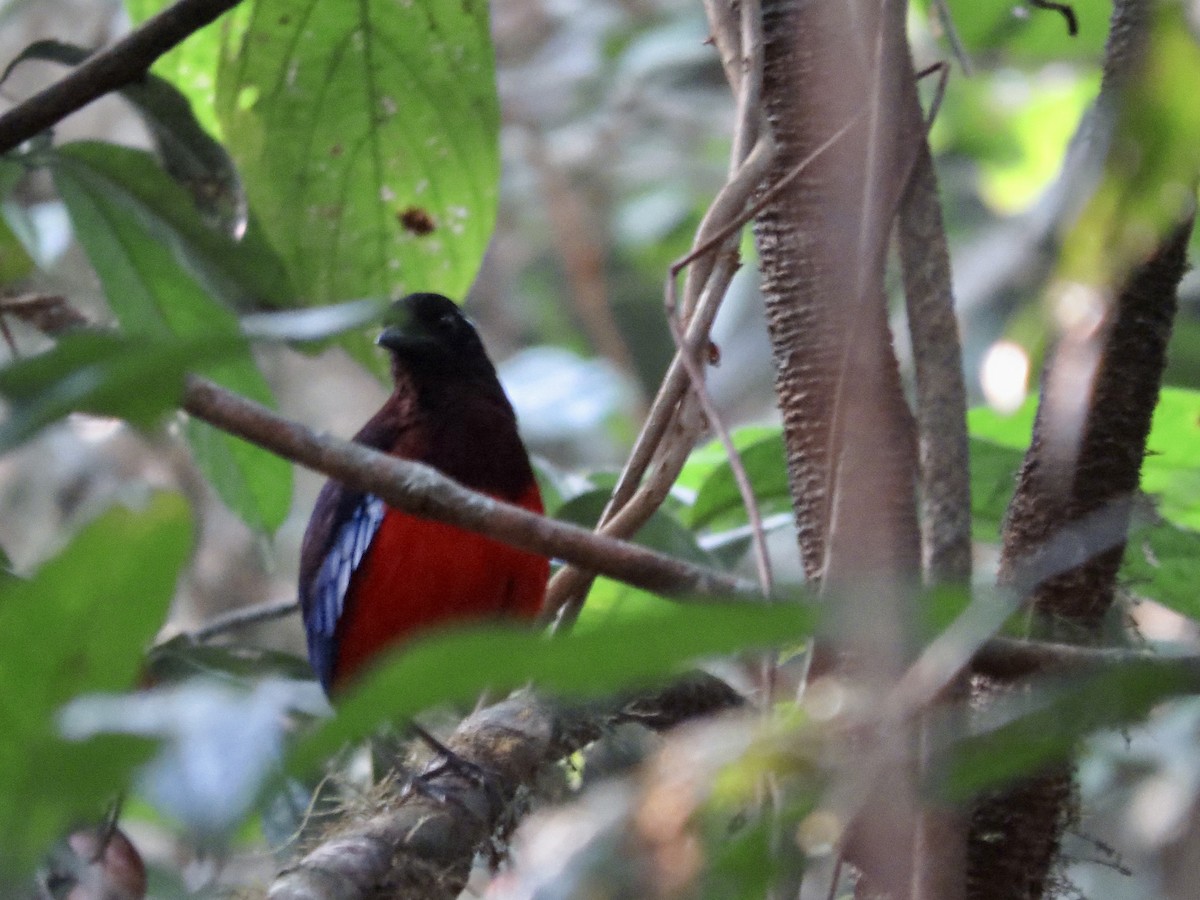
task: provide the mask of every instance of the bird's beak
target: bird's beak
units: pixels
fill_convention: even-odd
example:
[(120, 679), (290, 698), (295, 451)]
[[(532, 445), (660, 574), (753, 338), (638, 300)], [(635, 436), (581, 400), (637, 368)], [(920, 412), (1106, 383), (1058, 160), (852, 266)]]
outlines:
[(411, 338), (402, 327), (396, 326), (389, 326), (380, 333), (376, 340), (376, 344), (390, 350), (399, 350), (411, 342)]
[(376, 344), (390, 350), (399, 352), (412, 345), (418, 337), (419, 329), (415, 327), (411, 311), (404, 304), (395, 304), (389, 311), (385, 319), (385, 327), (376, 340)]

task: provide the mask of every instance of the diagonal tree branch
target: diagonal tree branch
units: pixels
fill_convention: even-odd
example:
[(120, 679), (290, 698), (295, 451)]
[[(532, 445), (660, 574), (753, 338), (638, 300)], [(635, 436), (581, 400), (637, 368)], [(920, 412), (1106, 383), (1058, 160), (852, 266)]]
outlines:
[(561, 559), (646, 590), (673, 595), (736, 595), (762, 599), (753, 583), (542, 516), (467, 489), (426, 465), (397, 458), (348, 441), (314, 431), (198, 376), (188, 379), (182, 406), (188, 413), (216, 427), (351, 486), (378, 495), (390, 505), (411, 514), (455, 525), (528, 551)]
[(615, 725), (632, 721), (662, 731), (689, 719), (733, 709), (743, 704), (740, 695), (720, 680), (699, 672), (655, 694), (582, 708), (558, 706), (528, 691), (477, 712), (464, 721), (448, 741), (449, 749), (486, 777), (471, 777), (464, 765), (443, 765), (439, 760), (417, 780), (422, 789), (406, 788), (368, 820), (338, 830), (277, 877), (269, 892), (269, 900), (368, 900), (384, 896), (398, 900), (437, 900), (459, 896), (475, 856), (493, 834), (515, 824), (512, 807), (523, 789), (536, 783), (538, 776), (569, 754), (589, 744)]
[(0, 153), (6, 153), (102, 96), (141, 79), (156, 60), (187, 38), (239, 4), (242, 0), (181, 0), (148, 20), (109, 48), (95, 54), (58, 81), (0, 116)]

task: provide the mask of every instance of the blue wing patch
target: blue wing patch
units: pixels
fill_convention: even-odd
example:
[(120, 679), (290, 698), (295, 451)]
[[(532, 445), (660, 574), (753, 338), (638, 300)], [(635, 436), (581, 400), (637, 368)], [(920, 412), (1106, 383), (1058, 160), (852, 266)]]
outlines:
[(310, 663), (327, 691), (330, 686), (336, 661), (336, 631), (345, 606), (351, 577), (364, 557), (382, 522), (386, 508), (382, 499), (366, 493), (352, 509), (348, 517), (337, 529), (324, 555), (304, 606)]

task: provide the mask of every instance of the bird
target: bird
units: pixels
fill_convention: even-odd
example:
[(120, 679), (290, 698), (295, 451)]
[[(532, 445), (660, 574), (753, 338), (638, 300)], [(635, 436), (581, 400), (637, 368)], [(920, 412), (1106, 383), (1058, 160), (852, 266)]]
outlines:
[[(381, 498), (330, 479), (319, 494), (302, 541), (299, 571), (299, 600), (305, 626), (310, 664), (328, 694), (340, 691), (385, 652), (424, 632), (455, 623), (495, 619), (532, 620), (540, 611), (549, 574), (549, 559), (448, 524), (422, 519), (386, 504)], [(377, 341), (389, 354), (394, 389), (379, 411), (355, 434), (354, 441), (400, 458), (423, 462), (467, 487), (542, 515), (543, 500), (512, 407), (476, 329), (454, 301), (435, 293), (412, 293), (392, 303)]]

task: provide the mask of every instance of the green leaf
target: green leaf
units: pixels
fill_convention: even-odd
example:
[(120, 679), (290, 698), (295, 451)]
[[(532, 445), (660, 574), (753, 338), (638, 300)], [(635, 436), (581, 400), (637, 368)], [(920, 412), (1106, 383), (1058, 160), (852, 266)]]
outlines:
[[(708, 566), (713, 565), (714, 559), (699, 546), (691, 532), (660, 507), (631, 539), (635, 542), (675, 557)], [(555, 517), (590, 529), (594, 528), (611, 494), (609, 488), (598, 488), (573, 497), (558, 508)]]
[[(170, 307), (186, 305), (169, 296), (142, 296), (145, 289), (135, 286), (134, 297), (114, 296), (109, 288), (122, 266), (140, 264), (146, 281), (163, 265), (165, 271), (182, 270), (191, 282), (232, 310), (294, 305), (294, 291), (282, 263), (252, 222), (244, 239), (236, 240), (204, 223), (193, 207), (189, 195), (166, 175), (149, 153), (97, 142), (75, 142), (58, 148), (47, 160), (76, 228), (89, 232), (113, 230), (113, 240), (136, 245), (139, 236), (148, 236), (159, 246), (157, 255), (133, 246), (112, 248), (119, 258), (131, 255), (131, 259), (102, 269), (87, 241), (84, 246), (98, 271), (117, 315), (134, 314), (148, 318), (143, 330), (149, 331), (149, 321), (170, 319)], [(204, 307), (190, 311), (190, 319), (204, 318)], [(172, 330), (181, 331), (176, 321)]]
[(402, 721), (438, 704), (473, 702), (485, 689), (501, 693), (531, 681), (541, 690), (565, 696), (595, 696), (664, 679), (699, 657), (800, 641), (812, 633), (816, 619), (815, 608), (808, 604), (746, 605), (675, 605), (648, 627), (643, 620), (606, 623), (586, 632), (555, 639), (493, 625), (422, 638), (402, 648), (381, 668), (338, 703), (338, 716), (301, 742), (291, 756), (291, 766), (302, 771), (313, 768), (347, 741), (362, 738), (383, 723)]
[(651, 593), (602, 576), (594, 580), (572, 633), (582, 634), (594, 629), (620, 622), (641, 622), (646, 627), (654, 627), (654, 622), (660, 617), (669, 615), (676, 604), (672, 601)]
[[(214, 140), (196, 119), (188, 99), (168, 81), (154, 74), (147, 75), (120, 89), (118, 93), (133, 106), (150, 132), (166, 172), (189, 192), (196, 207), (210, 224), (236, 237), (244, 231), (247, 217), (246, 202), (240, 179), (232, 160), (221, 144)], [(26, 46), (9, 64), (0, 78), (3, 82), (17, 65), (29, 59), (47, 60), (73, 66), (79, 65), (92, 55), (92, 51), (77, 45), (53, 39), (36, 41)]]
[(35, 270), (35, 264), (25, 247), (6, 220), (0, 218), (0, 288), (9, 286), (29, 276)]
[(214, 359), (244, 352), (245, 344), (238, 336), (209, 338), (152, 340), (98, 332), (78, 332), (65, 335), (54, 348), (34, 357), (18, 360), (0, 370), (0, 393), (9, 403), (8, 417), (0, 425), (0, 453), (10, 449), (71, 412), (79, 411), (122, 418), (136, 425), (150, 425), (178, 406), (187, 371)]
[[(1200, 391), (1166, 387), (1161, 391), (1147, 442), (1147, 453), (1142, 467), (1141, 488), (1159, 499), (1161, 514), (1178, 525), (1200, 531)], [(972, 437), (983, 439), (995, 445), (1024, 451), (1030, 440), (1038, 399), (1032, 396), (1015, 415), (1005, 416), (983, 407), (969, 410), (968, 427)]]
[[(201, 223), (180, 188), (167, 179), (146, 154), (103, 144), (73, 144), (50, 156), (49, 165), (79, 238), (103, 284), (110, 304), (128, 335), (187, 338), (239, 335), (237, 317), (209, 294), (228, 299), (228, 291), (247, 284), (239, 278), (254, 256), (243, 254), (239, 246)], [(292, 486), (291, 464), (267, 452), (199, 423), (189, 427), (197, 462), (226, 504), (253, 528), (272, 531), (283, 521), (290, 507)], [(205, 368), (205, 373), (223, 386), (268, 405), (273, 402), (269, 386), (247, 353), (239, 359), (226, 360)]]
[(1136, 595), (1154, 600), (1192, 619), (1200, 619), (1200, 533), (1166, 523), (1136, 529), (1128, 541), (1120, 577)]
[(1051, 762), (1069, 757), (1080, 739), (1095, 730), (1139, 721), (1158, 703), (1174, 695), (1196, 690), (1195, 672), (1187, 664), (1163, 662), (1130, 662), (1089, 677), (1037, 688), (1033, 692), (1014, 694), (994, 706), (977, 733), (955, 742), (949, 749), (946, 761), (930, 768), (937, 773), (939, 791), (951, 799), (961, 800), (1035, 770)]
[(59, 738), (53, 716), (66, 701), (81, 693), (126, 690), (135, 682), (144, 651), (167, 612), (181, 568), (192, 550), (192, 516), (179, 495), (159, 494), (143, 511), (112, 510), (83, 530), (59, 556), (42, 566), (32, 579), (0, 582), (0, 716), (5, 740), (0, 743), (0, 796), (0, 877), (18, 877), (29, 870), (50, 843), (79, 815), (95, 815), (102, 803), (123, 788), (131, 772), (147, 758), (148, 744), (138, 740), (107, 738), (72, 744)]
[[(189, 99), (196, 118), (208, 133), (221, 138), (220, 124), (215, 112), (216, 73), (224, 48), (237, 40), (244, 31), (255, 5), (251, 2), (245, 2), (225, 13), (216, 25), (201, 29), (156, 60), (150, 70), (173, 84)], [(125, 0), (124, 5), (134, 25), (138, 25), (159, 12), (173, 5), (176, 0)]]
[[(790, 509), (791, 500), (782, 432), (778, 431), (739, 449), (742, 462), (763, 515)], [(692, 510), (690, 524), (694, 529), (717, 524), (728, 526), (731, 518), (739, 523), (747, 521), (744, 505), (731, 467), (727, 459), (720, 462), (701, 484)]]
[[(680, 487), (693, 491), (698, 491), (703, 483), (719, 466), (728, 461), (724, 448), (719, 440), (713, 439), (693, 450), (689, 456), (676, 481), (676, 487)], [(740, 451), (751, 445), (761, 442), (774, 437), (782, 442), (782, 430), (780, 426), (745, 426), (735, 429), (731, 434), (734, 444)]]
[(1030, 395), (1018, 410), (1010, 414), (1000, 413), (987, 406), (981, 406), (970, 409), (967, 415), (968, 430), (971, 437), (982, 439), (999, 446), (1015, 449), (1024, 452), (1030, 443), (1034, 418), (1036, 414), (1038, 399), (1037, 395)]
[(1200, 529), (1200, 391), (1172, 388), (1163, 388), (1155, 411), (1150, 434), (1147, 441), (1147, 454), (1143, 463), (1141, 485), (1143, 490), (1157, 497), (1161, 514), (1172, 522), (1195, 531)]
[(248, 195), (302, 295), (315, 303), (423, 289), (461, 298), (472, 282), (491, 234), (497, 205), (499, 118), (486, 4), (480, 0), (365, 0), (359, 3), (259, 0), (244, 33), (236, 36), (221, 58), (217, 82), (217, 111), (224, 138), (245, 179)]
[(999, 445), (991, 441), (972, 437), (969, 441), (972, 517), (972, 531), (974, 539), (994, 543), (999, 541), (1004, 517), (1015, 488), (1015, 480), (1024, 456), (1020, 450)]
[(1155, 4), (1150, 12), (1148, 44), (1136, 57), (1132, 70), (1124, 73), (1111, 98), (1113, 119), (1100, 182), (1062, 241), (1059, 277), (1104, 291), (1117, 290), (1132, 269), (1156, 251), (1163, 237), (1194, 209), (1200, 166), (1200, 103), (1196, 103), (1196, 85), (1200, 83), (1200, 49), (1189, 26), (1182, 2)]
[(1054, 10), (1037, 8), (1012, 0), (977, 0), (969, 3), (956, 0), (950, 3), (950, 9), (957, 31), (968, 53), (992, 56), (998, 51), (1003, 52), (1007, 58), (1027, 60), (1032, 62), (1074, 59), (1093, 60), (1100, 57), (1108, 30), (1111, 7), (1109, 0), (1070, 0), (1078, 21), (1079, 31), (1075, 38), (1069, 35), (1064, 17)]
[(35, 263), (9, 220), (17, 207), (8, 199), (12, 191), (25, 175), (26, 170), (24, 166), (10, 158), (0, 158), (0, 205), (4, 218), (0, 219), (0, 287), (7, 286), (24, 278), (31, 274), (35, 268)]

